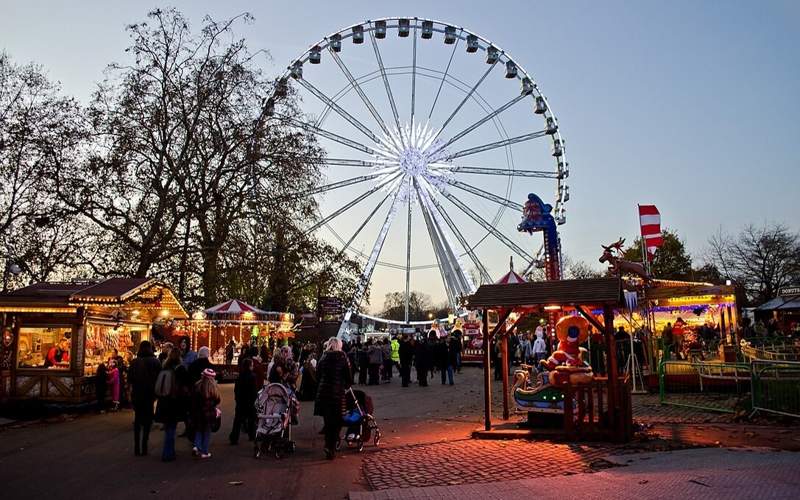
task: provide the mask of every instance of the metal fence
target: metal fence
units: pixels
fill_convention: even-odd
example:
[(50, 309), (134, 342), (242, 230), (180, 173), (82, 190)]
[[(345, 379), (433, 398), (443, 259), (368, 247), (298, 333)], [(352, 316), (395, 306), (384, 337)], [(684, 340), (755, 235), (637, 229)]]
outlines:
[(751, 397), (753, 413), (761, 411), (775, 414), (800, 418), (800, 362), (796, 361), (753, 360), (750, 365), (751, 369), (752, 391)]
[(751, 398), (751, 365), (744, 363), (727, 363), (712, 361), (662, 361), (659, 366), (659, 387), (661, 403), (718, 412), (733, 413), (741, 409), (749, 409)]

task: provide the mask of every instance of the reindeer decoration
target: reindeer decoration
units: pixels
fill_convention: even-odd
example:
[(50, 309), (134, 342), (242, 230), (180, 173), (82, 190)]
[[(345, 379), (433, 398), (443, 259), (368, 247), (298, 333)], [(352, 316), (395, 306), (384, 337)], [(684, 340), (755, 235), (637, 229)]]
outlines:
[[(624, 273), (628, 273), (637, 275), (646, 281), (650, 281), (650, 277), (642, 264), (621, 259), (622, 251), (622, 246), (625, 242), (625, 238), (620, 238), (618, 241), (607, 246), (601, 245), (604, 250), (603, 254), (599, 259), (600, 263), (609, 262), (611, 273), (620, 276)], [(615, 255), (616, 251), (619, 255)]]

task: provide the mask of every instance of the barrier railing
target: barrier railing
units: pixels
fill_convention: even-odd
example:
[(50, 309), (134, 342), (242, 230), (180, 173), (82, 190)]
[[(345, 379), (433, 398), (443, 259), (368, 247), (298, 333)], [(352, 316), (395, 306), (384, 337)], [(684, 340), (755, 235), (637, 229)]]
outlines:
[(743, 363), (727, 363), (712, 361), (663, 361), (659, 366), (659, 385), (660, 403), (665, 404), (718, 412), (733, 413), (745, 401), (749, 404), (751, 397), (751, 365)]
[(775, 414), (800, 418), (800, 361), (753, 360), (751, 364), (752, 394), (752, 407), (753, 413), (761, 411)]

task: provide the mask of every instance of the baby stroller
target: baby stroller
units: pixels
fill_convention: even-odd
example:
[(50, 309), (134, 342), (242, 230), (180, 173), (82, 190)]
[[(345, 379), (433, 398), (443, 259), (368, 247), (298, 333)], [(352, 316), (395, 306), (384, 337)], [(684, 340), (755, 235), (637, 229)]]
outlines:
[[(351, 386), (347, 393), (347, 412), (343, 418), (343, 422), (346, 427), (345, 436), (345, 441), (348, 447), (355, 448), (360, 452), (364, 449), (364, 442), (368, 442), (372, 437), (375, 447), (380, 444), (381, 436), (381, 432), (373, 416), (374, 408), (371, 398), (362, 391), (358, 390), (353, 390)], [(341, 441), (338, 442), (337, 449), (341, 446)]]
[(263, 454), (272, 451), (277, 460), (295, 451), (295, 443), (291, 437), (292, 421), (291, 417), (293, 397), (285, 385), (277, 383), (271, 383), (260, 391), (256, 400), (257, 425), (254, 449), (254, 454), (257, 459)]

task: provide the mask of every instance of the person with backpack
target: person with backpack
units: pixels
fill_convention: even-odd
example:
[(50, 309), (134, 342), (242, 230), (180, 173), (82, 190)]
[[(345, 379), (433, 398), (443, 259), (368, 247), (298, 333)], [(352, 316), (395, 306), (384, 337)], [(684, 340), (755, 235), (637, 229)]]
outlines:
[(137, 358), (132, 361), (129, 370), (129, 379), (132, 390), (132, 400), (134, 412), (134, 437), (135, 441), (134, 454), (140, 456), (147, 455), (149, 435), (154, 417), (154, 404), (156, 397), (155, 391), (156, 381), (161, 370), (161, 366), (153, 352), (152, 345), (149, 341), (141, 341), (137, 355)]
[(217, 407), (222, 399), (215, 379), (217, 375), (212, 369), (208, 368), (202, 372), (200, 380), (196, 382), (192, 396), (191, 418), (194, 431), (194, 440), (193, 455), (203, 459), (211, 458), (209, 447), (211, 434), (218, 421), (219, 416)]
[(179, 367), (185, 369), (182, 364), (180, 348), (171, 348), (156, 381), (155, 390), (157, 401), (155, 421), (164, 424), (165, 433), (162, 454), (162, 461), (167, 462), (176, 460), (175, 447), (176, 430), (178, 421), (183, 419), (183, 413), (181, 406), (180, 389), (181, 385), (176, 372)]
[(252, 370), (253, 364), (253, 358), (248, 358), (243, 361), (237, 378), (234, 385), (235, 403), (235, 411), (232, 428), (229, 437), (230, 445), (238, 445), (239, 438), (242, 426), (244, 426), (250, 440), (253, 441), (255, 437), (256, 414), (255, 405), (258, 390), (256, 384), (256, 380)]

